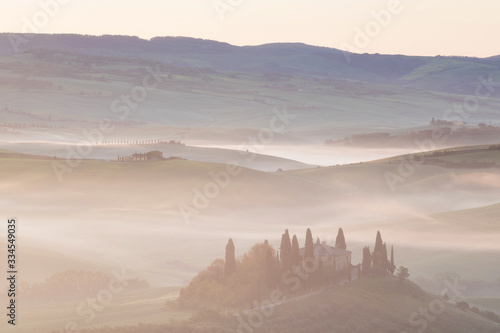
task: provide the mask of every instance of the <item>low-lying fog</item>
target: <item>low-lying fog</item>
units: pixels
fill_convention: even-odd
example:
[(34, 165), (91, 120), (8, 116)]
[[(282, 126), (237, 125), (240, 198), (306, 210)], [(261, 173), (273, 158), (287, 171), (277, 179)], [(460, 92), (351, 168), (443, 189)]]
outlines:
[(227, 144), (207, 144), (199, 142), (194, 145), (198, 147), (211, 148), (217, 148), (241, 151), (249, 150), (249, 152), (280, 157), (293, 160), (312, 165), (328, 166), (364, 162), (376, 160), (404, 154), (421, 152), (416, 149), (412, 150), (407, 148), (367, 148), (349, 147), (318, 145), (254, 145), (247, 143), (239, 145)]
[[(492, 280), (500, 277), (500, 272), (488, 257), (500, 254), (500, 246), (497, 241), (500, 231), (496, 224), (499, 208), (451, 213), (445, 216), (428, 218), (428, 214), (486, 206), (498, 203), (500, 191), (500, 172), (496, 169), (477, 171), (453, 170), (422, 166), (392, 193), (383, 175), (389, 166), (358, 165), (330, 168), (314, 168), (307, 172), (275, 174), (247, 170), (234, 177), (187, 220), (181, 216), (180, 206), (193, 208), (196, 193), (214, 180), (208, 174), (225, 170), (222, 163), (216, 170), (194, 164), (170, 164), (164, 170), (143, 162), (126, 168), (122, 163), (108, 162), (77, 167), (62, 183), (58, 182), (51, 168), (38, 163), (31, 166), (27, 160), (19, 165), (3, 167), (2, 172), (5, 178), (0, 185), (1, 197), (0, 208), (6, 215), (19, 217), (23, 252), (21, 258), (27, 275), (33, 282), (67, 269), (101, 269), (105, 267), (127, 267), (154, 285), (182, 285), (214, 259), (224, 255), (224, 246), (230, 236), (234, 239), (239, 256), (253, 244), (267, 239), (277, 249), (282, 232), (287, 228), (303, 243), (306, 228), (311, 227), (314, 236), (333, 245), (338, 227), (343, 227), (354, 264), (360, 263), (362, 246), (373, 245), (376, 231), (381, 230), (384, 241), (396, 247), (397, 264), (408, 266), (412, 276), (432, 276), (437, 270), (456, 271), (461, 275)], [(401, 149), (361, 149), (284, 145), (267, 147), (254, 152), (297, 160), (307, 164), (331, 165), (361, 162), (412, 152)], [(225, 163), (227, 156), (213, 149), (211, 159)], [(283, 165), (278, 161), (267, 161), (272, 171)], [(238, 146), (224, 145), (204, 145), (205, 147), (231, 149)], [(25, 149), (37, 150), (36, 145), (24, 145)]]

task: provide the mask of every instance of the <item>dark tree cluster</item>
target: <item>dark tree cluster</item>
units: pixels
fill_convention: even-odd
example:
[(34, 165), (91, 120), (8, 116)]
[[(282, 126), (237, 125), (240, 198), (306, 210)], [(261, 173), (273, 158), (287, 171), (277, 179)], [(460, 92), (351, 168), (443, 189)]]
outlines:
[(362, 276), (364, 277), (383, 276), (387, 274), (393, 275), (395, 271), (396, 267), (394, 261), (394, 250), (392, 245), (391, 248), (390, 261), (388, 258), (387, 246), (385, 242), (382, 241), (382, 237), (380, 231), (378, 231), (376, 237), (375, 245), (373, 252), (370, 252), (369, 246), (363, 247), (362, 272)]
[[(315, 258), (313, 237), (310, 229), (306, 230), (303, 255), (300, 251), (298, 237), (294, 234), (291, 238), (288, 229), (282, 234), (278, 252), (266, 241), (255, 245), (241, 257), (237, 258), (233, 240), (229, 239), (225, 249), (225, 258), (216, 260), (194, 278), (189, 285), (181, 290), (178, 305), (189, 308), (207, 305), (218, 307), (230, 307), (253, 306), (252, 302), (259, 301), (264, 297), (269, 297), (270, 292), (277, 288), (286, 293), (292, 293), (309, 290), (334, 283), (341, 277), (345, 278), (350, 277), (350, 266), (341, 271), (335, 271), (335, 263), (325, 268), (321, 260)], [(343, 230), (339, 229), (336, 244), (338, 248), (345, 249), (346, 245)]]

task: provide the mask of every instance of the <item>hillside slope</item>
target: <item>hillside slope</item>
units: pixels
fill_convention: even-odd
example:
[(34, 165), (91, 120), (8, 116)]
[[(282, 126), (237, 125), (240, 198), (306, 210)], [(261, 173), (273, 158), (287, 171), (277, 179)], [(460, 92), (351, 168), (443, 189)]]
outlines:
[(298, 43), (284, 43), (239, 47), (215, 41), (178, 37), (158, 37), (148, 40), (127, 36), (35, 35), (26, 35), (30, 43), (22, 43), (17, 50), (12, 47), (8, 34), (0, 34), (0, 49), (4, 55), (36, 49), (48, 49), (110, 57), (123, 57), (138, 58), (199, 67), (212, 67), (219, 70), (260, 73), (270, 72), (288, 74), (314, 75), (358, 80), (372, 82), (401, 83), (418, 88), (459, 93), (466, 93), (473, 89), (479, 75), (487, 77), (491, 74), (498, 73), (500, 68), (494, 57), (485, 59), (458, 57), (418, 57), (414, 56), (354, 54), (324, 47), (316, 47)]
[[(190, 320), (163, 325), (145, 324), (102, 328), (103, 322), (100, 328), (84, 329), (80, 332), (111, 333), (175, 332), (182, 330), (192, 332), (204, 332), (208, 329), (212, 332), (229, 332), (237, 330), (244, 332), (315, 332), (362, 333), (385, 332), (391, 333), (412, 332), (420, 329), (432, 333), (494, 333), (500, 331), (500, 324), (469, 311), (459, 309), (453, 302), (448, 302), (440, 297), (424, 293), (420, 288), (408, 281), (402, 284), (395, 278), (371, 279), (358, 281), (348, 286), (327, 291), (309, 298), (295, 301), (277, 307), (265, 308), (235, 317), (208, 310), (198, 312)], [(275, 301), (264, 300), (267, 307)], [(113, 306), (116, 311), (121, 310)]]
[[(185, 284), (193, 271), (173, 268), (169, 263), (178, 260), (189, 267), (205, 267), (211, 258), (220, 256), (219, 244), (231, 237), (238, 240), (240, 250), (286, 228), (292, 228), (299, 236), (310, 226), (320, 238), (330, 240), (341, 225), (349, 235), (351, 244), (371, 242), (376, 230), (381, 230), (406, 250), (398, 249), (398, 256), (420, 261), (419, 271), (433, 274), (447, 258), (431, 262), (422, 261), (414, 255), (416, 249), (428, 251), (436, 247), (455, 251), (468, 260), (457, 260), (453, 267), (465, 272), (470, 264), (494, 279), (498, 277), (494, 267), (477, 259), (498, 252), (497, 205), (489, 208), (476, 208), (498, 203), (500, 173), (498, 168), (476, 169), (452, 169), (431, 165), (415, 166), (414, 172), (392, 191), (385, 177), (387, 172), (398, 174), (399, 163), (378, 162), (270, 173), (241, 168), (237, 174), (229, 175), (228, 165), (181, 160), (131, 163), (108, 162), (100, 160), (82, 160), (70, 168), (64, 159), (52, 159), (4, 157), (0, 157), (0, 171), (5, 178), (0, 184), (0, 208), (9, 216), (17, 216), (24, 223), (23, 237), (37, 239), (43, 234), (43, 246), (50, 250), (64, 248), (67, 254), (104, 264), (126, 264), (143, 271), (152, 285)], [(60, 183), (53, 167), (54, 162), (66, 172)], [(479, 245), (474, 249), (462, 246), (472, 241)], [(129, 242), (140, 239), (132, 250)], [(460, 210), (442, 215), (438, 212)], [(359, 257), (361, 250), (356, 249), (355, 258)], [(192, 253), (177, 257), (175, 253)], [(485, 157), (485, 153), (470, 155)]]

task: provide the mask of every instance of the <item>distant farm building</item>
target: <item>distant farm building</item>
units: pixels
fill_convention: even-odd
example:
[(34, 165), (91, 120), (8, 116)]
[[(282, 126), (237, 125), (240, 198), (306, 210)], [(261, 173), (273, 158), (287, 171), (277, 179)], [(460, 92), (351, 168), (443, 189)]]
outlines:
[(174, 160), (185, 160), (182, 158), (173, 156), (168, 158), (164, 158), (163, 153), (163, 152), (155, 150), (156, 151), (152, 151), (145, 153), (135, 153), (129, 156), (118, 156), (118, 161), (123, 162), (128, 162), (149, 161), (153, 161)]
[[(326, 245), (325, 241), (324, 243), (316, 242), (314, 245), (314, 255), (316, 259), (322, 262), (323, 267), (329, 267), (333, 268), (337, 271), (343, 270), (350, 267), (351, 261), (351, 251), (349, 251), (342, 249)], [(299, 250), (300, 256), (304, 259), (305, 251), (305, 247)]]
[(143, 153), (136, 153), (132, 154), (132, 160), (137, 161), (154, 161), (163, 160), (163, 153), (159, 151), (149, 151), (151, 152)]

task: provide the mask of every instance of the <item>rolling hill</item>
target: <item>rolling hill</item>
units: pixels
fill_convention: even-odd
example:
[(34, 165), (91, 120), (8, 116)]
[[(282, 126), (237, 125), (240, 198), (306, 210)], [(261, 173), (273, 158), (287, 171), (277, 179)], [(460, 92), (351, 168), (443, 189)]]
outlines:
[[(18, 157), (0, 155), (0, 171), (5, 177), (0, 186), (1, 208), (9, 216), (17, 216), (23, 223), (24, 238), (36, 240), (43, 236), (35, 245), (53, 251), (64, 248), (65, 254), (102, 265), (126, 265), (141, 272), (152, 285), (183, 285), (193, 273), (182, 266), (203, 267), (210, 258), (220, 255), (220, 244), (231, 237), (238, 241), (240, 251), (254, 243), (288, 228), (300, 235), (310, 226), (320, 238), (332, 241), (337, 227), (344, 226), (354, 253), (353, 260), (358, 260), (361, 252), (360, 244), (371, 242), (376, 230), (382, 230), (398, 247), (399, 260), (414, 262), (417, 274), (431, 274), (450, 258), (445, 256), (433, 262), (422, 261), (418, 253), (448, 252), (468, 260), (458, 260), (451, 268), (469, 275), (468, 267), (474, 266), (490, 279), (498, 278), (496, 268), (477, 258), (496, 254), (499, 250), (496, 241), (498, 234), (495, 217), (498, 213), (498, 205), (482, 208), (476, 208), (498, 203), (499, 168), (448, 168), (431, 163), (415, 166), (414, 173), (392, 191), (385, 177), (386, 172), (397, 174), (403, 156), (367, 163), (276, 172), (265, 172), (244, 168), (237, 174), (229, 176), (228, 165), (186, 160), (127, 163), (99, 160), (84, 160), (64, 174), (63, 181), (59, 182), (53, 168), (54, 163), (66, 164), (65, 159)], [(498, 152), (484, 147), (456, 148), (457, 153), (472, 161), (489, 156), (494, 160)], [(462, 245), (472, 241), (479, 245), (469, 249)], [(176, 260), (181, 264), (174, 269), (170, 263)], [(137, 243), (133, 249), (127, 245), (135, 239)], [(277, 240), (269, 240), (276, 246)]]
[[(466, 277), (494, 281), (500, 277), (493, 261), (499, 255), (497, 217), (500, 213), (500, 150), (489, 147), (499, 143), (496, 132), (477, 135), (477, 130), (437, 151), (421, 151), (372, 161), (316, 168), (307, 159), (275, 157), (284, 150), (331, 155), (343, 153), (322, 144), (328, 139), (337, 140), (360, 133), (383, 132), (402, 135), (413, 130), (428, 129), (430, 119), (460, 120), (454, 128), (477, 129), (479, 124), (498, 125), (500, 98), (498, 58), (424, 57), (370, 54), (348, 54), (349, 62), (342, 51), (299, 44), (275, 44), (239, 47), (219, 42), (178, 37), (159, 37), (148, 40), (125, 36), (33, 35), (15, 51), (8, 40), (12, 35), (0, 34), (0, 211), (19, 218), (23, 242), (22, 263), (27, 282), (39, 282), (55, 273), (71, 269), (101, 270), (124, 266), (154, 286), (146, 295), (133, 294), (121, 295), (93, 326), (137, 325), (142, 321), (164, 325), (152, 329), (170, 329), (169, 318), (186, 320), (190, 313), (171, 313), (159, 306), (177, 290), (163, 287), (185, 285), (198, 269), (223, 254), (223, 245), (232, 236), (241, 255), (251, 244), (288, 229), (300, 239), (310, 226), (315, 236), (332, 244), (338, 228), (343, 226), (355, 265), (360, 261), (362, 247), (372, 242), (377, 229), (395, 245), (397, 262), (410, 267), (411, 276), (428, 276), (448, 270)], [(354, 332), (409, 329), (408, 316), (434, 299), (411, 285), (404, 288), (389, 280), (380, 285), (361, 281), (353, 286), (280, 307), (265, 328), (271, 330), (285, 323), (295, 323), (290, 329), (309, 328), (317, 316), (325, 325), (316, 331), (332, 329)], [(498, 327), (478, 315), (451, 306), (434, 322), (430, 323), (429, 331), (497, 332)], [(54, 304), (48, 307), (29, 307), (25, 317), (47, 329), (60, 328), (60, 317), (78, 320), (73, 311), (77, 304)], [(166, 157), (175, 156), (187, 159), (118, 164), (115, 157), (160, 149)], [(477, 110), (461, 116), (447, 112), (455, 105), (466, 106), (482, 83), (480, 77), (491, 79), (488, 98), (478, 98)], [(65, 159), (70, 149), (91, 149), (83, 159)], [(138, 143), (157, 139), (182, 141), (187, 146)], [(209, 326), (201, 313), (186, 325)], [(99, 134), (103, 122), (109, 121), (114, 130)], [(156, 77), (155, 89), (145, 89), (144, 81)], [(295, 322), (303, 308), (308, 312), (301, 322)], [(269, 243), (278, 248), (280, 239), (269, 239)], [(231, 163), (241, 166), (233, 175)], [(224, 316), (232, 330), (235, 323)], [(403, 151), (419, 150), (418, 144)], [(121, 322), (124, 313), (130, 320)]]
[[(500, 324), (488, 319), (469, 310), (461, 310), (454, 302), (445, 300), (439, 296), (426, 293), (410, 282), (401, 283), (395, 278), (360, 280), (345, 287), (326, 290), (319, 294), (303, 299), (298, 299), (279, 306), (253, 311), (248, 314), (240, 313), (237, 317), (207, 309), (196, 313), (176, 312), (172, 309), (165, 310), (161, 305), (172, 291), (161, 289), (152, 290), (145, 295), (129, 294), (120, 295), (88, 325), (84, 321), (85, 317), (72, 316), (66, 312), (77, 304), (59, 305), (50, 305), (38, 310), (39, 324), (38, 329), (61, 330), (66, 323), (61, 318), (71, 319), (84, 332), (125, 332), (129, 333), (152, 332), (170, 332), (182, 329), (194, 332), (202, 332), (208, 329), (212, 332), (228, 332), (238, 330), (289, 332), (310, 332), (313, 328), (314, 332), (355, 332), (359, 333), (378, 332), (400, 332), (426, 328), (428, 332), (485, 333), (492, 333), (499, 330)], [(116, 320), (121, 314), (134, 312), (134, 317), (123, 321)], [(37, 308), (30, 309), (26, 316), (33, 316)], [(138, 302), (148, 301), (137, 309)], [(57, 318), (50, 317), (55, 313), (62, 314)], [(29, 326), (19, 332), (28, 332)]]
[(349, 61), (343, 51), (321, 47), (316, 47), (298, 43), (280, 43), (255, 46), (238, 47), (225, 43), (207, 40), (179, 37), (157, 37), (147, 40), (129, 36), (38, 35), (27, 34), (25, 38), (30, 42), (21, 43), (17, 49), (12, 47), (11, 39), (16, 36), (3, 33), (0, 37), (0, 50), (6, 55), (38, 49), (55, 50), (105, 57), (145, 59), (153, 61), (158, 61), (192, 67), (209, 67), (219, 70), (237, 72), (293, 74), (332, 77), (380, 83), (403, 84), (418, 88), (459, 93), (467, 93), (473, 88), (478, 76), (488, 76), (499, 72), (499, 67), (495, 57), (482, 59), (459, 57), (416, 57), (399, 55), (359, 54), (347, 53)]
[[(351, 62), (347, 64), (342, 51), (299, 44), (273, 44), (258, 46), (238, 47), (216, 42), (177, 37), (154, 38), (150, 40), (121, 36), (34, 35), (15, 53), (10, 46), (9, 34), (0, 34), (0, 117), (0, 139), (12, 141), (45, 141), (84, 140), (82, 129), (90, 130), (98, 127), (101, 120), (110, 119), (118, 128), (105, 136), (111, 141), (134, 136), (142, 139), (148, 131), (167, 132), (173, 128), (189, 129), (182, 135), (186, 141), (224, 141), (238, 144), (268, 128), (275, 114), (273, 110), (286, 108), (293, 117), (284, 129), (275, 135), (274, 143), (322, 143), (327, 139), (339, 139), (357, 133), (399, 130), (427, 125), (432, 118), (463, 121), (475, 125), (482, 122), (497, 124), (499, 103), (497, 87), (498, 63), (495, 59), (410, 57), (397, 55), (350, 54)], [(159, 84), (138, 103), (133, 102), (124, 118), (123, 98), (142, 85), (143, 79), (155, 71)], [(479, 99), (477, 110), (463, 114), (448, 113), (456, 105), (462, 105), (475, 95), (478, 87), (483, 94), (487, 88), (490, 96)], [(479, 138), (459, 144), (491, 143), (491, 138)], [(484, 88), (479, 77), (491, 78)]]

